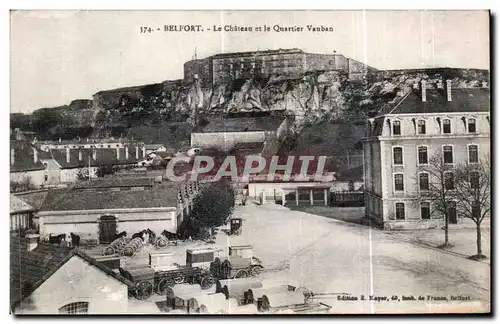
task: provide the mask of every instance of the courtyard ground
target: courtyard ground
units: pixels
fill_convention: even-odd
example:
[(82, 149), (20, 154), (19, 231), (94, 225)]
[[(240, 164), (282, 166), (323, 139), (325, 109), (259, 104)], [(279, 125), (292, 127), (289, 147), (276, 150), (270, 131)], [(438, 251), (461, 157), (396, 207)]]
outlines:
[[(223, 234), (218, 236), (217, 244), (232, 245), (249, 244), (253, 246), (255, 255), (261, 259), (267, 268), (284, 269), (270, 275), (275, 278), (284, 278), (319, 293), (347, 293), (360, 299), (363, 294), (366, 300), (371, 295), (399, 298), (399, 302), (379, 301), (338, 301), (336, 296), (321, 301), (332, 306), (332, 312), (339, 313), (428, 312), (440, 312), (485, 311), (489, 310), (490, 284), (490, 265), (402, 240), (386, 232), (330, 218), (292, 210), (276, 204), (262, 205), (247, 204), (247, 206), (237, 206), (234, 215), (245, 219), (241, 236), (228, 237)], [(443, 297), (449, 299), (458, 295), (470, 297), (470, 301), (460, 302), (437, 302), (429, 297)], [(402, 296), (424, 297), (425, 301), (401, 301)]]
[[(490, 308), (490, 264), (469, 260), (462, 256), (418, 243), (407, 233), (390, 233), (335, 219), (294, 210), (276, 204), (258, 205), (250, 202), (245, 206), (235, 206), (234, 217), (244, 218), (242, 235), (229, 237), (222, 231), (218, 231), (215, 245), (221, 248), (221, 256), (227, 255), (229, 246), (249, 244), (253, 246), (255, 256), (260, 258), (267, 271), (259, 275), (261, 279), (278, 283), (290, 283), (296, 286), (305, 287), (316, 293), (344, 293), (358, 300), (338, 300), (338, 295), (325, 296), (316, 300), (332, 306), (331, 313), (465, 312), (487, 312)], [(149, 313), (148, 309), (155, 309), (156, 304), (165, 300), (164, 296), (153, 295), (150, 299), (143, 301), (130, 300), (130, 313)], [(164, 249), (174, 254), (174, 262), (185, 264), (185, 249), (206, 244), (202, 242), (185, 242)], [(147, 264), (149, 251), (155, 248), (147, 247), (125, 262)], [(432, 241), (434, 235), (421, 232), (415, 237)], [(369, 300), (369, 295), (388, 298), (388, 300)], [(451, 301), (451, 296), (463, 296), (464, 301)], [(419, 300), (403, 301), (403, 296), (425, 299)], [(350, 215), (342, 218), (354, 218), (357, 213), (350, 209)], [(454, 232), (456, 240), (449, 233), (453, 243), (460, 241)], [(437, 297), (447, 299), (443, 301), (436, 301)], [(333, 212), (340, 215), (342, 208)], [(92, 253), (100, 253), (101, 249), (97, 249)], [(485, 239), (484, 246), (489, 245)]]

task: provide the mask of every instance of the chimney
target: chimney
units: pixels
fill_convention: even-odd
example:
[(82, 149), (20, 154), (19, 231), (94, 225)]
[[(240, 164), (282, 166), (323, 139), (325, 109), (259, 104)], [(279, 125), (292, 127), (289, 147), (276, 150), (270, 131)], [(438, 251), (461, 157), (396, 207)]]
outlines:
[(144, 145), (142, 148), (142, 153), (144, 159), (146, 156), (146, 149)]
[(128, 160), (129, 158), (129, 153), (128, 146), (125, 146), (125, 159)]
[(39, 159), (38, 153), (37, 149), (33, 147), (34, 159), (34, 163), (38, 163)]
[(32, 251), (38, 246), (39, 234), (26, 234), (25, 236), (27, 247), (27, 251)]
[(80, 146), (78, 153), (78, 157), (79, 161), (82, 161), (83, 159), (82, 154), (82, 150)]
[(447, 101), (450, 102), (452, 101), (451, 90), (451, 80), (446, 80), (446, 87)]
[(11, 148), (11, 159), (10, 157), (11, 161), (11, 165), (14, 165), (15, 163), (15, 149), (13, 148)]
[(95, 147), (93, 147), (92, 150), (92, 156), (93, 160), (97, 160), (97, 151)]
[(488, 86), (488, 83), (485, 81), (482, 82), (482, 87), (485, 88), (489, 87)]
[(136, 158), (138, 161), (139, 157), (139, 148), (140, 147), (136, 146)]
[(120, 160), (120, 149), (118, 146), (116, 149), (116, 156), (117, 160)]
[(426, 102), (426, 80), (421, 80), (421, 94), (422, 102)]
[(66, 146), (66, 163), (70, 163), (70, 150), (69, 146)]

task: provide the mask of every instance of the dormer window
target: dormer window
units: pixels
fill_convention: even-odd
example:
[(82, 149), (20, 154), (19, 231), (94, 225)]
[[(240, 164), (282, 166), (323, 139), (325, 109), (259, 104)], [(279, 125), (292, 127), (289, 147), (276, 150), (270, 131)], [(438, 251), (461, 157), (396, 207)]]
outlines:
[(443, 134), (450, 134), (451, 132), (451, 120), (449, 119), (444, 119), (443, 122)]
[(476, 120), (474, 118), (470, 118), (467, 123), (468, 133), (475, 133), (476, 131)]
[(393, 120), (392, 129), (393, 135), (401, 135), (401, 125), (400, 121), (396, 120), (394, 122)]
[(426, 134), (426, 127), (425, 122), (424, 120), (420, 120), (419, 119), (418, 124), (417, 130), (418, 134)]

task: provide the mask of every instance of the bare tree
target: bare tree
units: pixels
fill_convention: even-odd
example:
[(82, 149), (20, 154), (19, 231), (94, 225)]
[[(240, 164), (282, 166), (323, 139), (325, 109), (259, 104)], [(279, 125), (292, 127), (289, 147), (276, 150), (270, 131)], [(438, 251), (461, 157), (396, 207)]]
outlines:
[(482, 254), (481, 237), (481, 224), (485, 217), (491, 213), (491, 161), (489, 156), (473, 164), (471, 163), (459, 165), (456, 169), (456, 183), (454, 192), (454, 196), (457, 206), (457, 211), (459, 216), (471, 219), (476, 224), (477, 246), (477, 254), (471, 257), (473, 259), (483, 259), (487, 257)]
[[(429, 217), (444, 219), (445, 243), (440, 247), (445, 248), (450, 246), (449, 241), (449, 211), (454, 205), (454, 198), (455, 178), (452, 166), (446, 164), (442, 153), (438, 152), (430, 157), (427, 164), (420, 169), (421, 173), (417, 176), (417, 191), (418, 193), (413, 201), (418, 205), (423, 202), (429, 202), (431, 213)], [(419, 178), (422, 173), (427, 174), (427, 178)]]

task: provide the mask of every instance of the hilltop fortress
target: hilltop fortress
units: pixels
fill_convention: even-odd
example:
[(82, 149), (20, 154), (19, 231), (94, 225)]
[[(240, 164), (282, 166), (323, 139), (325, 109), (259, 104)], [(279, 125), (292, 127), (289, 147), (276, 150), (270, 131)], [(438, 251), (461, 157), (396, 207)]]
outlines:
[(319, 54), (307, 53), (300, 49), (294, 48), (292, 49), (285, 49), (218, 54), (202, 59), (190, 60), (184, 64), (184, 81), (191, 81), (194, 79), (199, 79), (203, 87), (215, 86), (220, 84), (229, 82), (236, 79), (267, 78), (273, 76), (292, 76), (311, 71), (343, 71), (348, 74), (350, 80), (360, 80), (377, 74), (378, 70), (374, 68), (340, 54)]

